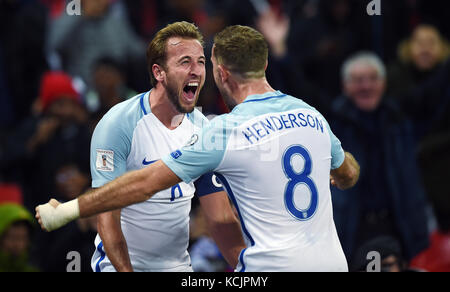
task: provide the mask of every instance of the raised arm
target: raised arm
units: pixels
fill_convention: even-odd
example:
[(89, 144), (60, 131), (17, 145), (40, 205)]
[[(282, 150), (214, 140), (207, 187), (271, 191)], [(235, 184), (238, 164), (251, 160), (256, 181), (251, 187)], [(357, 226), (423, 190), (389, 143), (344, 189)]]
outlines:
[(129, 172), (105, 185), (103, 187), (92, 190), (69, 202), (62, 204), (52, 199), (49, 203), (36, 207), (36, 216), (42, 228), (47, 231), (51, 231), (61, 227), (73, 220), (80, 218), (88, 217), (105, 212), (123, 208), (130, 205), (148, 200), (156, 193), (177, 184), (182, 181), (161, 161), (158, 161), (148, 167), (138, 170)]
[(351, 153), (345, 151), (345, 157), (344, 161), (340, 167), (331, 171), (331, 184), (337, 187), (342, 190), (348, 189), (354, 186), (357, 182), (359, 178), (360, 172), (360, 167), (358, 163)]

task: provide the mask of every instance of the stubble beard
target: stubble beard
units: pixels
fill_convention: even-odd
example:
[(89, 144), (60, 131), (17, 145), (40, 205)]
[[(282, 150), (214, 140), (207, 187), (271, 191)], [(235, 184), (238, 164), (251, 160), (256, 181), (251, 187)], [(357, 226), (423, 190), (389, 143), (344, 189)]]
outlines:
[(166, 90), (169, 100), (174, 106), (176, 110), (180, 113), (184, 114), (186, 113), (190, 113), (194, 110), (195, 106), (192, 106), (192, 108), (187, 108), (182, 106), (180, 102), (180, 96), (176, 89), (178, 87), (173, 85), (169, 82), (166, 88)]

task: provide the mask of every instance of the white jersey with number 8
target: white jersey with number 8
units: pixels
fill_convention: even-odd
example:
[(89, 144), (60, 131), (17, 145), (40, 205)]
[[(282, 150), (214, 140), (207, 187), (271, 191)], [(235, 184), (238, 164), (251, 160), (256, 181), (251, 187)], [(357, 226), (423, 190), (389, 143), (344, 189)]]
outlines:
[(345, 155), (339, 141), (332, 132), (327, 122), (319, 112), (299, 99), (278, 92), (249, 96), (229, 114), (218, 117), (200, 132), (198, 141), (193, 145), (181, 149), (162, 159), (184, 182), (189, 182), (205, 172), (214, 171), (225, 187), (238, 212), (247, 246), (240, 254), (237, 271), (348, 271), (347, 263), (340, 244), (333, 219), (330, 186), (330, 170), (337, 168), (343, 163)]

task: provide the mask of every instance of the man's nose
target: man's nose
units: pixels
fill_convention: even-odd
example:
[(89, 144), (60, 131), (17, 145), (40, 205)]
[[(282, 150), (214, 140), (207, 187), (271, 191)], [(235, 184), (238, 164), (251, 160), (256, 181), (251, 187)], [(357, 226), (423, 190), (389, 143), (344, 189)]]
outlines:
[(194, 63), (191, 67), (190, 74), (196, 76), (201, 76), (203, 75), (205, 71), (205, 67), (204, 66), (200, 64)]

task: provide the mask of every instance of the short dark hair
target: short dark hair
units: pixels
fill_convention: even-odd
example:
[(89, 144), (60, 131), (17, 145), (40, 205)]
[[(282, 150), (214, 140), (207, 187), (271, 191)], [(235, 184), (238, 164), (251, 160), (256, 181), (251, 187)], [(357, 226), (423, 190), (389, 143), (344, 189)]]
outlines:
[(261, 78), (265, 76), (265, 72), (268, 56), (268, 45), (263, 35), (253, 28), (246, 26), (237, 25), (233, 26), (229, 26), (215, 36), (214, 41), (214, 54), (218, 63), (226, 66), (230, 70), (241, 75), (245, 78)]

